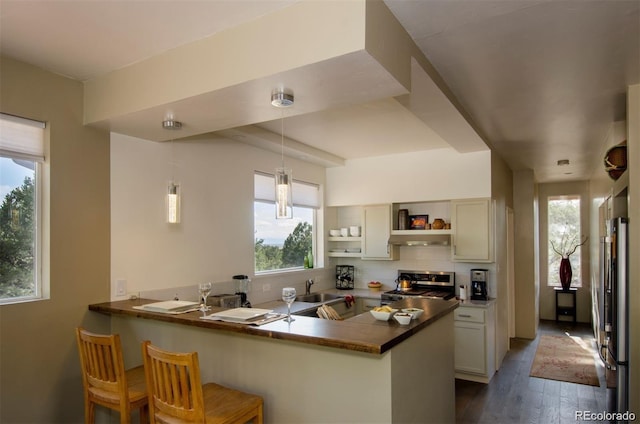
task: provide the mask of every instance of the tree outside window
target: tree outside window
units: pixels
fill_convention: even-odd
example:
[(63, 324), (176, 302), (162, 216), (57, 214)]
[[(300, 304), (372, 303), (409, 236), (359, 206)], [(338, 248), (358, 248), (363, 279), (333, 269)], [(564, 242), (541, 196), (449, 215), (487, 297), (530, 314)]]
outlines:
[[(559, 197), (549, 197), (548, 203), (548, 286), (560, 286), (559, 275), (559, 271), (561, 256), (553, 250), (552, 244), (557, 247), (569, 244), (579, 245), (581, 241), (580, 212), (580, 200), (579, 196), (563, 196)], [(581, 246), (577, 246), (576, 250), (570, 257), (571, 265), (573, 273), (572, 287), (581, 287), (582, 282), (581, 273)]]
[(293, 212), (294, 220), (276, 220), (274, 211), (275, 205), (271, 203), (254, 202), (254, 214), (255, 220), (254, 224), (255, 236), (255, 273), (281, 270), (302, 268), (306, 265), (305, 257), (312, 253), (313, 241), (313, 225), (315, 212), (313, 208), (298, 207), (294, 206)]
[[(0, 182), (2, 198), (0, 205), (0, 299), (34, 297), (37, 293), (35, 274), (35, 253), (36, 229), (34, 212), (35, 200), (35, 163), (28, 161), (16, 160), (0, 157)], [(16, 178), (23, 177), (22, 184), (15, 184)]]

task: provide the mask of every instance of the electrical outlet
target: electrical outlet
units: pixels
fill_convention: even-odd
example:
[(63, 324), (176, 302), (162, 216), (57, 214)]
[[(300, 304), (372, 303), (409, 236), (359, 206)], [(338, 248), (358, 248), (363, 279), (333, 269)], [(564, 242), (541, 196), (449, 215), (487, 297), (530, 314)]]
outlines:
[(127, 283), (125, 279), (118, 279), (117, 281), (116, 279), (115, 295), (118, 296), (125, 296), (127, 293), (126, 283)]
[(263, 284), (262, 289), (263, 287), (263, 292), (266, 292), (271, 291), (271, 285), (269, 284)]

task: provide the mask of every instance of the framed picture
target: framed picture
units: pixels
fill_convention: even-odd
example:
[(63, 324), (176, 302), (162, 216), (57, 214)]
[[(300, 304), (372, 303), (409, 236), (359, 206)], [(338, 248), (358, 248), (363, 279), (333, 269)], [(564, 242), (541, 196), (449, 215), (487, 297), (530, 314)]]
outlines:
[(421, 230), (425, 229), (426, 225), (428, 222), (429, 216), (427, 215), (410, 215), (409, 218), (410, 229), (415, 230)]

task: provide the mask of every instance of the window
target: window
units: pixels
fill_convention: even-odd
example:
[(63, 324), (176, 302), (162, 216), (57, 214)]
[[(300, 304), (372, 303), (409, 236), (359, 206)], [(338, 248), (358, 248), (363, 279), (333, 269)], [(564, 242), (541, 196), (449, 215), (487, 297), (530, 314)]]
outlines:
[(41, 298), (43, 294), (42, 279), (42, 206), (40, 201), (42, 164), (44, 160), (44, 123), (33, 121), (0, 113), (0, 303), (10, 303)]
[(315, 245), (317, 226), (317, 212), (320, 202), (319, 187), (313, 184), (294, 181), (292, 189), (293, 193), (293, 219), (275, 220), (275, 209), (274, 176), (256, 172), (254, 180), (254, 217), (255, 273), (262, 273), (283, 270), (302, 269), (308, 266), (313, 267), (315, 260)]
[(560, 196), (558, 197), (549, 197), (547, 202), (548, 208), (548, 238), (549, 242), (548, 251), (548, 286), (560, 286), (559, 277), (559, 271), (560, 261), (562, 257), (558, 252), (565, 254), (573, 251), (570, 257), (572, 272), (572, 287), (581, 287), (582, 282), (581, 275), (581, 247), (578, 245), (582, 242), (581, 237), (580, 214), (580, 196)]

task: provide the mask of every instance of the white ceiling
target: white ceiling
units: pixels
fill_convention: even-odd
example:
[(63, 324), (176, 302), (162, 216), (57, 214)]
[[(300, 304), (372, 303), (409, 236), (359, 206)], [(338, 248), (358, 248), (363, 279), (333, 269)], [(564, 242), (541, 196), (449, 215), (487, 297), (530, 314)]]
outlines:
[[(627, 85), (640, 83), (640, 0), (584, 1), (384, 0), (437, 70), (486, 141), (501, 154), (514, 170), (534, 169), (538, 181), (586, 179), (601, 160), (601, 149), (611, 123), (625, 118), (625, 94)], [(0, 0), (0, 53), (82, 81), (91, 79), (291, 5), (297, 1), (246, 0), (242, 1), (220, 0), (122, 1)], [(394, 98), (385, 98), (285, 118), (286, 136), (338, 158), (348, 159), (438, 148), (454, 142), (442, 138)], [(280, 121), (270, 119), (256, 127), (280, 134)], [(555, 161), (570, 158), (571, 166), (558, 168)]]

